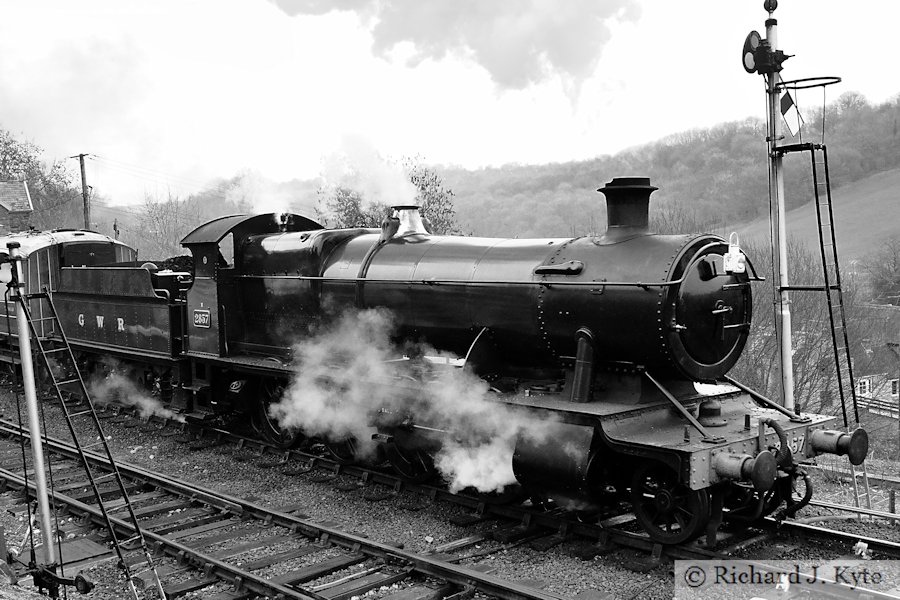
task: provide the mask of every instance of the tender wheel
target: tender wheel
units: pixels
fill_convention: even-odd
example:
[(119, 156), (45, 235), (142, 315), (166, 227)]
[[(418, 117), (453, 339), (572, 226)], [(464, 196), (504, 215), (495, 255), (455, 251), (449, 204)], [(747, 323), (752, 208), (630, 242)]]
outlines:
[(271, 405), (278, 402), (283, 395), (285, 388), (282, 381), (267, 379), (262, 383), (262, 398), (257, 411), (256, 419), (257, 429), (266, 440), (279, 448), (286, 449), (293, 447), (304, 437), (299, 429), (281, 427), (280, 423), (268, 413)]
[(650, 462), (639, 466), (633, 476), (631, 488), (631, 500), (636, 519), (653, 540), (666, 544), (680, 544), (695, 538), (703, 532), (709, 518), (709, 495), (707, 490), (692, 490), (678, 481), (676, 473), (670, 468), (658, 463)]
[(432, 458), (426, 451), (419, 449), (406, 449), (392, 442), (385, 447), (385, 454), (395, 472), (405, 479), (418, 483), (423, 483), (433, 478), (437, 472)]

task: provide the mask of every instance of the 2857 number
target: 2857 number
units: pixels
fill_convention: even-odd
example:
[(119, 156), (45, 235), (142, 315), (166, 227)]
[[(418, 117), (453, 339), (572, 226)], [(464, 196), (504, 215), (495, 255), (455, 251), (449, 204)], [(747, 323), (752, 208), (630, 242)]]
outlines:
[(201, 309), (195, 309), (193, 312), (193, 322), (194, 326), (199, 327), (206, 328), (210, 328), (211, 320), (211, 315), (209, 310)]

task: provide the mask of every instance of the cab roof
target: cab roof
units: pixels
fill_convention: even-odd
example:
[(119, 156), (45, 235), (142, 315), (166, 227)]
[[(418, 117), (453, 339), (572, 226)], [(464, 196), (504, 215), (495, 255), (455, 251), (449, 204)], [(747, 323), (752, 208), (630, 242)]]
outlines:
[(7, 244), (14, 241), (20, 243), (20, 252), (24, 257), (36, 251), (50, 246), (70, 243), (103, 242), (126, 247), (133, 249), (126, 244), (106, 235), (95, 232), (83, 230), (53, 230), (49, 231), (27, 231), (0, 236), (0, 253), (4, 254), (8, 253)]
[(182, 239), (181, 244), (186, 247), (193, 245), (209, 243), (217, 243), (227, 236), (231, 232), (239, 229), (242, 235), (273, 233), (284, 231), (306, 231), (324, 228), (320, 224), (299, 214), (287, 213), (266, 213), (255, 215), (247, 215), (243, 214), (220, 217), (199, 226)]

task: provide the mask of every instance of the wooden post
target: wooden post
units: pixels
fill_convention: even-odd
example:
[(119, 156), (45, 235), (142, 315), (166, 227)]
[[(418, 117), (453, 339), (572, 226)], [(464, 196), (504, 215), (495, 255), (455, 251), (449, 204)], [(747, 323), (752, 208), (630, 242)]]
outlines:
[[(892, 487), (889, 491), (889, 512), (896, 515), (896, 489)], [(892, 518), (892, 524), (896, 524), (897, 520)]]
[(86, 179), (85, 163), (84, 159), (86, 155), (82, 153), (78, 155), (80, 166), (82, 187), (83, 205), (84, 227), (87, 231), (91, 229), (90, 203)]

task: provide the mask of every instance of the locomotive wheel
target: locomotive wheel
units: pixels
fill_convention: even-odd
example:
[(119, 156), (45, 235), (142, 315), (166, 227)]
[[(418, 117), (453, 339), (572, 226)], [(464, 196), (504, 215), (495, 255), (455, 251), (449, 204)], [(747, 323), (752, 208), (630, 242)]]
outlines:
[(679, 482), (676, 473), (670, 468), (662, 464), (650, 462), (639, 466), (633, 476), (631, 488), (631, 501), (636, 519), (653, 540), (666, 544), (679, 544), (691, 540), (703, 532), (709, 518), (709, 495), (707, 490), (692, 490), (686, 485)]
[(465, 491), (471, 491), (483, 502), (488, 505), (507, 505), (515, 503), (520, 503), (527, 498), (527, 494), (520, 484), (508, 484), (501, 490), (490, 492), (479, 492), (468, 487)]
[(280, 423), (268, 413), (271, 405), (280, 401), (285, 389), (283, 383), (268, 379), (263, 382), (262, 389), (262, 400), (259, 404), (256, 417), (256, 426), (260, 434), (268, 441), (279, 448), (286, 449), (293, 447), (304, 437), (299, 429), (281, 427)]
[(423, 483), (433, 478), (437, 472), (432, 457), (422, 449), (406, 449), (392, 442), (385, 447), (385, 454), (395, 472), (403, 478), (416, 483)]
[(333, 459), (340, 464), (351, 464), (355, 462), (358, 454), (357, 443), (356, 438), (349, 437), (339, 441), (330, 441), (326, 442), (326, 448)]

